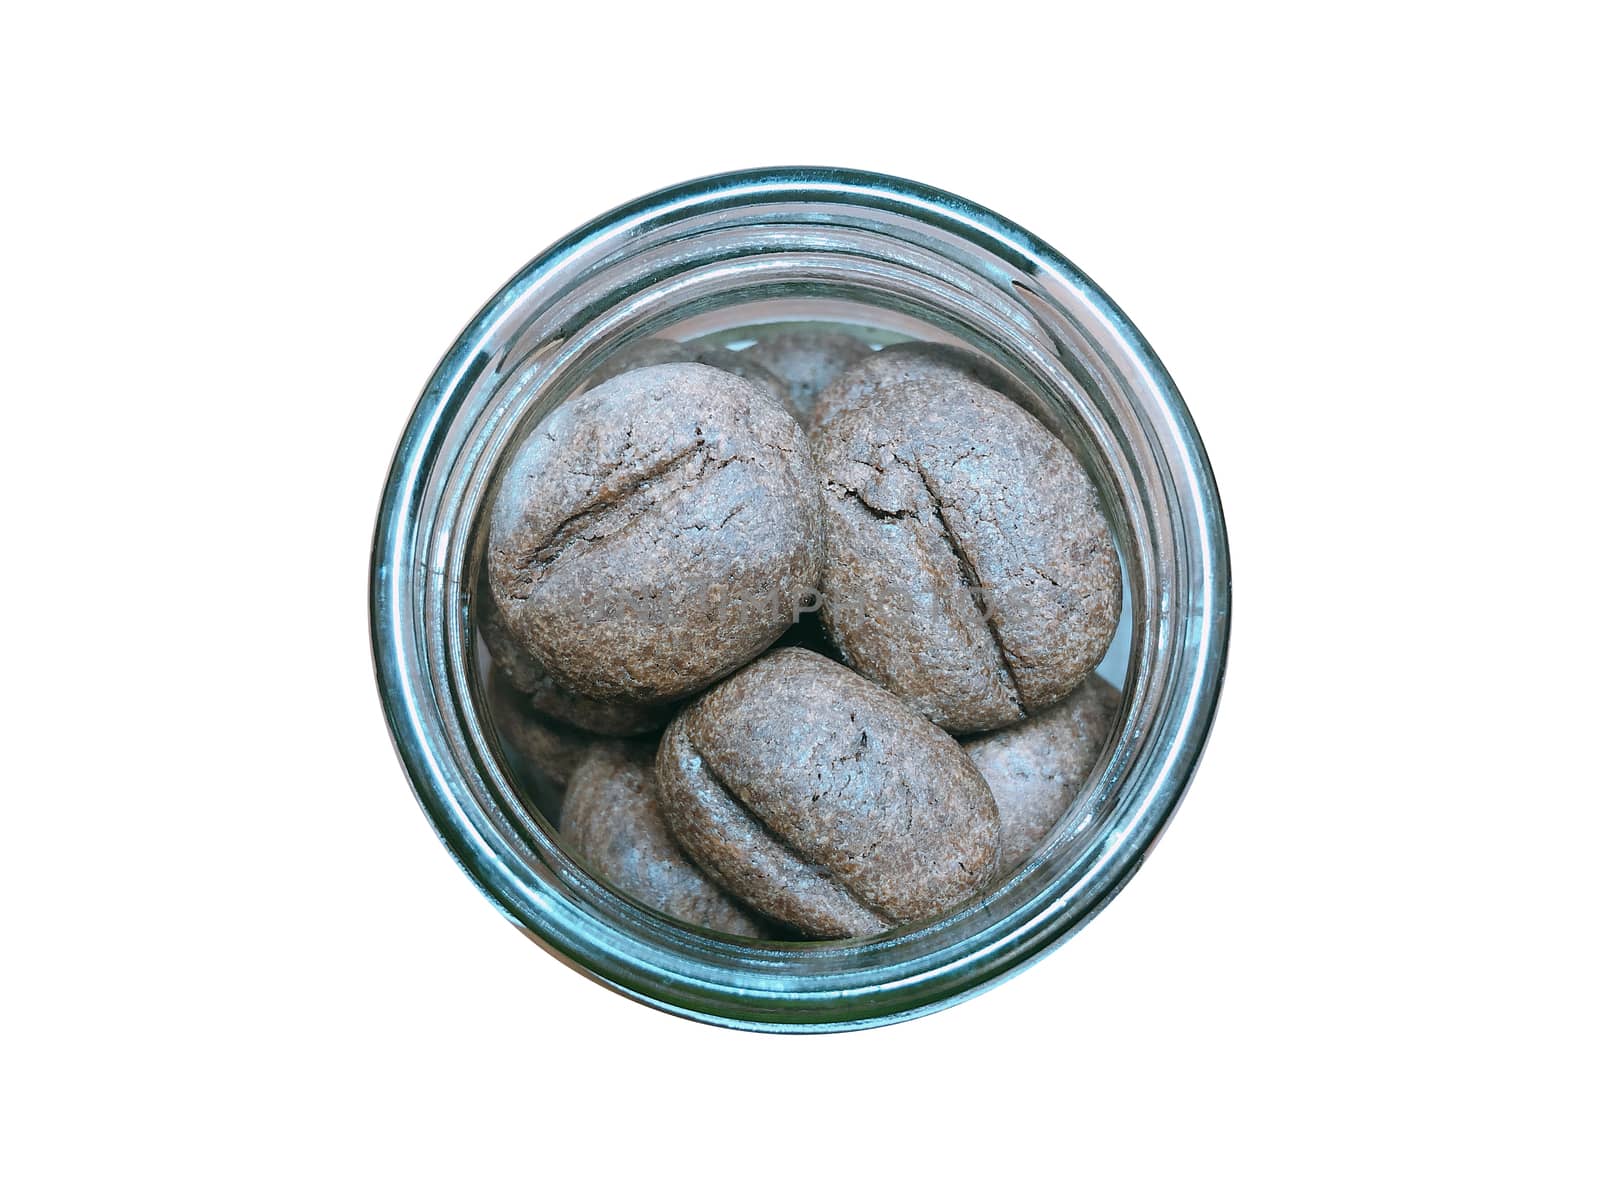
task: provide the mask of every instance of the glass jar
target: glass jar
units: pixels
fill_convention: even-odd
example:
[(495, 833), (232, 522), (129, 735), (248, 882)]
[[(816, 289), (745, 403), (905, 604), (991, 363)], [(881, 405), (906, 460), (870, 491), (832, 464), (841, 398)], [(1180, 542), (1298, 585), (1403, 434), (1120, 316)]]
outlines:
[[(487, 896), (534, 940), (597, 980), (652, 1006), (715, 1024), (752, 1029), (841, 1030), (897, 1021), (961, 1001), (1020, 969), (1079, 929), (1127, 883), (1172, 816), (1201, 755), (1223, 678), (1231, 588), (1222, 511), (1203, 447), (1182, 400), (1151, 348), (1113, 302), (1069, 262), (1025, 230), (969, 202), (909, 181), (833, 169), (774, 169), (710, 177), (650, 195), (600, 217), (547, 250), (516, 275), (467, 327), (436, 369), (399, 443), (378, 516), (372, 561), (371, 620), (378, 683), (394, 740), (422, 805), (446, 846)], [(874, 938), (827, 942), (761, 942), (718, 936), (641, 907), (586, 873), (540, 814), (522, 801), (490, 724), (471, 623), (485, 510), (498, 467), (523, 436), (621, 346), (642, 335), (705, 338), (736, 346), (756, 325), (837, 321), (878, 342), (915, 337), (966, 343), (1012, 379), (1038, 416), (1073, 448), (1099, 487), (1125, 569), (1124, 627), (1108, 661), (1124, 693), (1118, 724), (1083, 795), (1031, 861), (956, 912)]]

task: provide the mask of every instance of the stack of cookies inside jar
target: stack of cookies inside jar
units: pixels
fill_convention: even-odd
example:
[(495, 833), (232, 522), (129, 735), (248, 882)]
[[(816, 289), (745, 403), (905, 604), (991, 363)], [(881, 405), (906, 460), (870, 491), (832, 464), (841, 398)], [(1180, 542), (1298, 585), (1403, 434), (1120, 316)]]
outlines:
[(733, 340), (634, 340), (515, 446), (492, 493), (479, 586), (472, 602), (492, 724), (517, 784), (587, 871), (641, 905), (723, 935), (788, 940), (870, 937), (971, 903), (1085, 818), (1080, 802), (1116, 725), (1122, 697), (1098, 670), (1119, 625), (1124, 584), (1103, 501), (1078, 457), (1034, 415), (1013, 380), (967, 348), (922, 340), (884, 345), (840, 329), (797, 328)]

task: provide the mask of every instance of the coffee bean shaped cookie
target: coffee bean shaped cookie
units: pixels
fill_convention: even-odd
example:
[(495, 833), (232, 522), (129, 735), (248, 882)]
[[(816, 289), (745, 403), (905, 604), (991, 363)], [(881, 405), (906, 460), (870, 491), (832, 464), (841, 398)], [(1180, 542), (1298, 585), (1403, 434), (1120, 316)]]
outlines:
[(751, 907), (815, 937), (866, 936), (948, 911), (988, 885), (998, 859), (999, 821), (993, 799), (975, 766), (954, 740), (892, 696), (840, 665), (804, 649), (789, 648), (773, 651), (686, 706), (664, 732), (656, 766), (662, 814), (678, 842), (707, 874)]
[(808, 425), (819, 394), (851, 366), (872, 352), (865, 343), (847, 333), (788, 331), (760, 337), (754, 344), (739, 352), (740, 356), (757, 363), (783, 382), (783, 398), (789, 410), (803, 426)]
[(784, 631), (812, 596), (821, 567), (821, 507), (817, 478), (805, 437), (795, 422), (765, 390), (733, 375), (699, 364), (670, 364), (628, 372), (570, 401), (541, 423), (510, 461), (490, 511), (488, 562), (493, 599), (509, 636), (563, 687), (598, 700), (655, 703), (691, 694), (752, 659)]
[(474, 614), (477, 630), (497, 669), (513, 689), (526, 695), (525, 705), (540, 716), (595, 734), (627, 736), (656, 730), (664, 726), (675, 710), (675, 705), (600, 701), (560, 686), (538, 660), (521, 648), (506, 628), (494, 604), (485, 571), (484, 584), (479, 588)]
[(883, 388), (906, 383), (937, 384), (947, 381), (975, 381), (1008, 396), (1012, 385), (997, 369), (972, 351), (948, 343), (908, 342), (896, 344), (862, 358), (830, 384), (818, 395), (809, 417), (808, 429), (815, 431), (869, 399)]
[(653, 744), (602, 740), (577, 767), (562, 802), (560, 833), (589, 869), (617, 889), (642, 904), (680, 920), (725, 933), (751, 937), (770, 937), (773, 931), (714, 884), (678, 847), (663, 824), (656, 796)]
[(1009, 872), (1026, 860), (1077, 799), (1113, 730), (1121, 699), (1119, 690), (1098, 676), (1091, 676), (1060, 704), (1014, 726), (970, 739), (963, 746), (988, 783), (999, 810), (1002, 840), (1000, 872)]
[(813, 433), (813, 447), (824, 486), (828, 554), (822, 584), (822, 619), (844, 661), (950, 731), (977, 732), (1010, 724), (1061, 701), (1090, 674), (1107, 649), (1120, 614), (1120, 571), (1112, 538), (1089, 476), (1063, 444), (1022, 408), (981, 384), (960, 377), (887, 386)]

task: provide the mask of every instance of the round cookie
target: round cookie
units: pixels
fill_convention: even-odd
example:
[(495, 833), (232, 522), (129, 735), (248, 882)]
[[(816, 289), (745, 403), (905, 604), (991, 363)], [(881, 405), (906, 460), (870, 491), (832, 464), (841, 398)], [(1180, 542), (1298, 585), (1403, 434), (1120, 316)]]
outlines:
[(506, 628), (494, 604), (485, 572), (474, 610), (476, 628), (498, 671), (515, 691), (524, 693), (531, 712), (594, 734), (625, 736), (657, 730), (666, 724), (675, 710), (675, 705), (600, 701), (561, 687), (538, 660), (521, 648)]
[(694, 693), (756, 656), (786, 629), (812, 594), (821, 568), (821, 503), (814, 465), (802, 430), (764, 388), (700, 364), (671, 364), (628, 372), (567, 402), (536, 428), (508, 465), (490, 511), (488, 565), (493, 598), (509, 637), (566, 689), (607, 702), (657, 703)]
[(1121, 697), (1118, 689), (1096, 675), (1083, 682), (1064, 702), (1014, 726), (965, 741), (964, 748), (988, 784), (996, 802), (1001, 822), (1001, 874), (1007, 873), (1025, 861), (1072, 805), (1086, 782), (1114, 728)]
[(661, 812), (677, 841), (711, 878), (754, 909), (813, 936), (866, 936), (950, 910), (988, 884), (999, 857), (999, 818), (993, 799), (975, 766), (954, 740), (887, 693), (838, 664), (804, 649), (786, 648), (770, 653), (686, 706), (664, 732), (656, 763)]
[(563, 799), (560, 831), (570, 846), (597, 875), (640, 903), (683, 921), (726, 933), (750, 937), (769, 937), (772, 931), (717, 887), (681, 852), (663, 824), (656, 798), (653, 745), (602, 740), (578, 765)]
[(862, 358), (819, 393), (809, 416), (808, 430), (815, 431), (869, 399), (881, 389), (905, 383), (937, 384), (949, 381), (975, 381), (1009, 397), (1012, 385), (997, 369), (972, 351), (945, 343), (908, 342), (892, 345)]
[(739, 352), (739, 356), (754, 361), (783, 382), (783, 399), (789, 410), (803, 426), (808, 425), (819, 394), (848, 368), (872, 352), (867, 345), (849, 334), (838, 332), (788, 331), (760, 337), (755, 343)]
[(824, 488), (827, 556), (822, 583), (822, 620), (845, 662), (948, 730), (969, 734), (1010, 724), (1057, 704), (1088, 676), (1105, 653), (1120, 616), (1121, 588), (1117, 554), (1091, 480), (1069, 450), (1032, 416), (1003, 396), (966, 378), (887, 385), (858, 406), (841, 412), (812, 436)]

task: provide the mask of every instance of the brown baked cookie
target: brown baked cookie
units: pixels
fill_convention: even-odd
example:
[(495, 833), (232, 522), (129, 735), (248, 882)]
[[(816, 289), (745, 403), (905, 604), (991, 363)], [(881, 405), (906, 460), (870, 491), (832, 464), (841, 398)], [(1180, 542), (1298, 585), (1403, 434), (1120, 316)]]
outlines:
[(907, 342), (892, 345), (860, 359), (818, 394), (810, 414), (808, 430), (815, 431), (867, 400), (882, 388), (910, 382), (933, 385), (948, 381), (976, 381), (1004, 395), (1010, 395), (1011, 385), (1002, 373), (975, 353), (964, 348), (944, 343)]
[(866, 936), (950, 910), (988, 884), (998, 859), (999, 817), (983, 779), (955, 741), (890, 695), (836, 663), (803, 649), (775, 650), (689, 704), (664, 732), (656, 766), (662, 814), (679, 843), (707, 874), (751, 907), (813, 936)]
[(1014, 726), (965, 741), (964, 748), (989, 785), (999, 810), (1002, 838), (1000, 872), (1005, 873), (1022, 864), (1068, 810), (1084, 786), (1114, 728), (1121, 697), (1119, 689), (1097, 676), (1091, 676), (1060, 704)]
[(818, 480), (803, 432), (762, 387), (700, 364), (672, 364), (630, 371), (562, 405), (533, 432), (508, 465), (489, 514), (488, 568), (494, 602), (513, 643), (542, 663), (559, 686), (607, 702), (655, 703), (692, 694), (756, 656), (789, 626), (814, 589), (822, 563)]
[(803, 426), (808, 425), (819, 394), (848, 368), (872, 352), (862, 340), (841, 332), (787, 331), (759, 337), (756, 342), (739, 352), (740, 357), (752, 360), (783, 382), (783, 399), (789, 410)]
[(680, 920), (717, 931), (749, 937), (769, 937), (772, 931), (715, 885), (681, 852), (663, 824), (657, 801), (654, 774), (654, 744), (600, 740), (577, 766), (563, 800), (560, 833), (597, 876), (638, 902)]
[(948, 730), (973, 733), (1010, 724), (1063, 700), (1100, 662), (1118, 622), (1121, 598), (1118, 558), (1091, 480), (1066, 447), (1029, 413), (999, 394), (963, 377), (885, 386), (857, 407), (842, 412), (813, 434), (813, 447), (824, 482), (827, 548), (821, 616), (844, 661)]
[(579, 762), (589, 751), (595, 742), (594, 735), (546, 717), (532, 706), (530, 697), (514, 688), (499, 670), (491, 671), (487, 689), (489, 715), (503, 746), (515, 752), (524, 762), (558, 790), (565, 787)]

